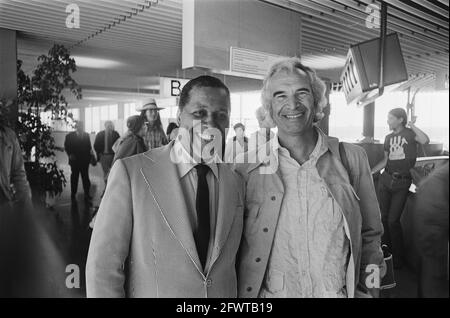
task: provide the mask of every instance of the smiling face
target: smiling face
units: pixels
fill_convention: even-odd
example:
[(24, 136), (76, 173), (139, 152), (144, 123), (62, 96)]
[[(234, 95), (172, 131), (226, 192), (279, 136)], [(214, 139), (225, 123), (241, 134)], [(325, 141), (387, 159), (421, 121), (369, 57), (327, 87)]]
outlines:
[[(179, 126), (184, 130), (189, 132), (190, 142), (190, 146), (183, 143), (185, 147), (193, 148), (196, 153), (201, 152), (206, 145), (220, 138), (223, 146), (226, 135), (226, 130), (229, 126), (230, 102), (229, 96), (224, 89), (220, 88), (206, 87), (196, 87), (191, 90), (189, 101), (179, 112), (178, 116)], [(197, 150), (195, 145), (199, 146), (202, 148)]]
[(312, 129), (315, 115), (314, 99), (311, 86), (307, 76), (296, 72), (295, 73), (282, 71), (271, 77), (268, 87), (268, 90), (272, 99), (272, 104), (271, 111), (272, 117), (281, 134), (300, 135), (309, 130)]

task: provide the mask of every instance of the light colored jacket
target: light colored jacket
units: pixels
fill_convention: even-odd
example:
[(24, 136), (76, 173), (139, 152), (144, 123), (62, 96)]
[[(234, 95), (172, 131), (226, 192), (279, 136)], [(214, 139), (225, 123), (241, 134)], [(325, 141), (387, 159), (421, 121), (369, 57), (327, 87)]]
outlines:
[(170, 157), (173, 142), (166, 146), (154, 149), (142, 154), (119, 160), (115, 163), (110, 174), (106, 191), (99, 209), (93, 232), (89, 250), (86, 271), (87, 297), (175, 297), (180, 298), (191, 297), (195, 298), (212, 297), (224, 298), (237, 296), (237, 283), (235, 263), (243, 229), (244, 187), (242, 179), (225, 164), (218, 164), (219, 171), (218, 202), (215, 242), (209, 272), (204, 274), (201, 267), (177, 170)]
[[(379, 207), (366, 153), (364, 149), (358, 146), (350, 144), (344, 144), (354, 181), (354, 189), (350, 184), (348, 174), (340, 159), (339, 148), (339, 141), (335, 138), (329, 137), (323, 134), (323, 139), (328, 151), (320, 157), (317, 163), (319, 174), (324, 180), (330, 192), (343, 211), (346, 230), (350, 236), (351, 246), (351, 256), (349, 262), (347, 276), (347, 292), (350, 298), (358, 292), (367, 292), (365, 281), (367, 276), (373, 272), (365, 273), (366, 266), (372, 264), (379, 266), (381, 274), (384, 269), (384, 261), (381, 249), (381, 236), (383, 232)], [(238, 275), (239, 297), (257, 297), (261, 288), (266, 270), (277, 225), (284, 194), (284, 187), (278, 165), (276, 155), (273, 151), (263, 160), (257, 160), (255, 153), (249, 155), (252, 164), (236, 164), (235, 168), (244, 178), (246, 182), (246, 193), (244, 234), (240, 249)], [(272, 168), (274, 173), (261, 173), (263, 169)]]
[(15, 200), (22, 201), (31, 199), (31, 192), (24, 167), (21, 149), (16, 135), (12, 129), (5, 127), (3, 131), (0, 132), (0, 190), (5, 198), (9, 201)]

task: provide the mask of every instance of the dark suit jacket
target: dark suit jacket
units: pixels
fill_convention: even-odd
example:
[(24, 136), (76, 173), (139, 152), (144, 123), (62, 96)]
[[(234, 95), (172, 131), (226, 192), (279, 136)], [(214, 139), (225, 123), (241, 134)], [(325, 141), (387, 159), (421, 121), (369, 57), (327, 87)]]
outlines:
[[(69, 157), (69, 164), (71, 165), (75, 164), (84, 165), (89, 165), (91, 157), (92, 146), (91, 145), (90, 138), (88, 133), (84, 132), (80, 138), (76, 132), (71, 132), (66, 136), (64, 144), (65, 150)], [(70, 156), (73, 155), (74, 159), (70, 160)]]
[[(100, 158), (100, 155), (104, 153), (105, 143), (105, 130), (99, 132), (96, 136), (94, 143), (94, 149), (97, 155), (97, 158)], [(110, 154), (114, 154), (114, 151), (112, 150), (112, 146), (116, 141), (116, 140), (120, 138), (119, 133), (114, 130), (111, 132), (111, 136), (108, 147), (108, 151)]]

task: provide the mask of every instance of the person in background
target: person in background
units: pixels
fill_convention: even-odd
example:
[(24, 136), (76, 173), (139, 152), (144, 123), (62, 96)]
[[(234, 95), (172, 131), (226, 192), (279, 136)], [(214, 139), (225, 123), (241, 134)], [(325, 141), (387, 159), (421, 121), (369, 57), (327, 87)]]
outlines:
[(93, 153), (89, 134), (84, 131), (84, 123), (81, 121), (76, 121), (76, 131), (70, 133), (65, 137), (64, 147), (69, 159), (69, 164), (71, 168), (71, 198), (75, 203), (78, 185), (79, 175), (81, 174), (85, 198), (85, 202), (90, 202), (92, 199), (89, 193), (91, 184), (89, 177), (89, 165), (92, 159)]
[(145, 119), (147, 127), (147, 131), (144, 138), (146, 144), (148, 149), (152, 149), (160, 147), (168, 144), (168, 140), (163, 128), (160, 117), (159, 111), (163, 109), (163, 108), (157, 106), (156, 102), (152, 97), (144, 102), (142, 107), (136, 110), (141, 112), (141, 116)]
[(114, 125), (112, 121), (106, 121), (104, 125), (105, 130), (99, 132), (96, 136), (94, 143), (94, 149), (97, 155), (97, 159), (100, 163), (103, 169), (105, 185), (106, 185), (107, 180), (110, 169), (111, 169), (114, 157), (114, 152), (112, 148), (113, 145), (120, 137), (118, 132), (114, 130)]
[(14, 201), (26, 201), (31, 199), (31, 192), (25, 171), (21, 148), (15, 132), (0, 121), (0, 206), (8, 204)]
[(167, 132), (168, 142), (169, 142), (175, 139), (178, 133), (179, 128), (177, 124), (173, 122), (170, 122), (167, 128), (166, 134)]
[(449, 162), (441, 167), (437, 168), (419, 184), (411, 215), (413, 216), (414, 236), (415, 241), (414, 245), (419, 255), (418, 286), (418, 296), (422, 298), (449, 298), (448, 270), (448, 251), (449, 229)]
[(382, 240), (383, 244), (387, 245), (393, 256), (394, 268), (398, 269), (403, 266), (403, 253), (404, 247), (402, 230), (400, 220), (407, 198), (412, 181), (410, 171), (415, 165), (417, 157), (417, 150), (418, 144), (425, 144), (429, 143), (429, 137), (414, 124), (415, 119), (408, 123), (407, 114), (405, 110), (401, 108), (395, 108), (389, 112), (387, 122), (392, 133), (386, 136), (384, 144), (384, 158), (372, 168), (372, 175), (385, 168), (378, 182), (378, 196), (384, 229), (384, 234)]
[(228, 163), (233, 163), (237, 155), (244, 153), (248, 151), (248, 140), (245, 134), (245, 126), (241, 123), (236, 123), (233, 128), (236, 136), (229, 140), (226, 146), (225, 150), (224, 161)]
[(14, 131), (8, 127), (6, 119), (2, 113), (2, 109), (0, 109), (0, 298), (5, 297), (10, 297), (12, 288), (11, 273), (18, 268), (14, 268), (17, 264), (13, 265), (11, 255), (16, 252), (18, 242), (13, 239), (18, 230), (23, 229), (23, 224), (17, 223), (17, 216), (24, 214), (21, 211), (31, 203), (31, 191), (26, 174), (23, 161), (21, 148), (17, 137)]
[(144, 117), (139, 115), (135, 115), (127, 118), (127, 126), (128, 130), (124, 137), (120, 139), (118, 145), (117, 150), (114, 157), (113, 162), (115, 162), (120, 159), (132, 156), (147, 151), (148, 149), (143, 138), (147, 132), (147, 128)]
[(270, 141), (275, 135), (271, 128), (276, 127), (274, 122), (267, 110), (262, 106), (256, 110), (255, 115), (258, 122), (259, 130), (250, 135), (249, 142), (249, 152), (255, 152), (258, 157), (258, 152), (263, 150), (262, 145), (266, 145), (265, 150), (265, 155), (268, 155), (270, 151)]
[[(385, 266), (381, 246), (382, 224), (367, 156), (363, 148), (347, 143), (340, 144), (336, 138), (327, 136), (316, 126), (323, 117), (323, 109), (327, 104), (325, 84), (313, 70), (303, 65), (297, 57), (282, 60), (272, 66), (263, 83), (262, 96), (263, 105), (278, 128), (278, 133), (271, 141), (267, 158), (253, 160), (253, 154), (248, 152), (249, 164), (236, 163), (235, 168), (243, 177), (246, 182), (245, 216), (243, 236), (238, 259), (238, 285), (240, 298), (316, 298), (379, 297), (379, 284), (368, 284), (369, 272), (375, 281), (382, 277)], [(347, 169), (341, 158), (341, 147), (345, 150), (349, 162)]]

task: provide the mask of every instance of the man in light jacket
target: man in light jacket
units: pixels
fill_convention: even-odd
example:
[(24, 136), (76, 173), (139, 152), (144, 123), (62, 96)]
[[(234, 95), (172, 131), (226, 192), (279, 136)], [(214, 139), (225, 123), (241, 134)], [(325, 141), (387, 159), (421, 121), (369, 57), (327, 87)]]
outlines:
[(116, 161), (109, 176), (107, 188), (98, 212), (89, 249), (86, 272), (87, 297), (175, 297), (180, 298), (237, 297), (237, 282), (235, 264), (236, 256), (242, 234), (244, 189), (242, 179), (225, 164), (220, 163), (221, 152), (217, 151), (211, 160), (205, 160), (203, 155), (198, 158), (197, 145), (203, 150), (211, 144), (219, 143), (219, 148), (223, 147), (230, 116), (230, 96), (228, 88), (218, 79), (210, 76), (202, 76), (187, 82), (180, 95), (178, 115), (181, 137), (167, 145), (138, 155)]
[(246, 181), (246, 193), (244, 233), (240, 249), (238, 279), (239, 297), (323, 297), (342, 298), (359, 296), (364, 297), (377, 296), (384, 262), (379, 240), (383, 232), (380, 213), (366, 153), (361, 147), (343, 144), (350, 167), (347, 171), (341, 160), (338, 140), (327, 136), (315, 125), (323, 116), (322, 109), (328, 104), (325, 95), (325, 85), (310, 68), (304, 66), (298, 58), (289, 58), (281, 61), (272, 66), (263, 84), (262, 96), (263, 106), (267, 109), (278, 129), (278, 134), (270, 142), (270, 152), (266, 156), (265, 145), (262, 151), (249, 152), (249, 164), (237, 164), (236, 168)]

